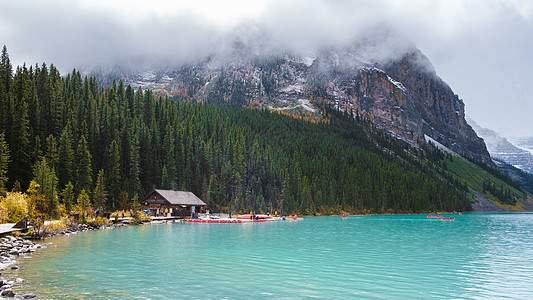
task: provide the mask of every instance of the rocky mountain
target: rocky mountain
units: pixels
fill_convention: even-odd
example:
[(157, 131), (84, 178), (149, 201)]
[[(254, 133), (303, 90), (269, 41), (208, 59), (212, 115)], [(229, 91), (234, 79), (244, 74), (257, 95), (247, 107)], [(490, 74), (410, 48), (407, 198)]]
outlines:
[(327, 106), (372, 121), (373, 125), (415, 146), (428, 136), (439, 143), (461, 155), (492, 164), (489, 154), (484, 143), (465, 120), (464, 103), (436, 73), (429, 59), (415, 47), (407, 43), (392, 53), (382, 50), (392, 45), (380, 39), (363, 39), (348, 46), (323, 48), (315, 52), (304, 54), (294, 51), (274, 51), (262, 52), (261, 47), (236, 38), (230, 46), (196, 63), (174, 67), (130, 71), (96, 72), (91, 73), (101, 81), (110, 84), (114, 78), (121, 78), (134, 87), (152, 89), (156, 95), (174, 97), (190, 101), (276, 110), (284, 113), (297, 115), (318, 122), (328, 120), (323, 108)]
[(510, 142), (516, 146), (521, 149), (529, 152), (529, 153), (533, 154), (533, 137), (521, 137), (517, 138), (513, 138), (509, 139)]
[(500, 136), (498, 133), (492, 130), (481, 127), (472, 120), (468, 118), (468, 123), (472, 125), (473, 128), (479, 136), (483, 138), (487, 146), (488, 151), (493, 158), (500, 160), (526, 172), (533, 174), (533, 154), (526, 150), (528, 145), (528, 139), (522, 139), (522, 146), (518, 147), (505, 138)]

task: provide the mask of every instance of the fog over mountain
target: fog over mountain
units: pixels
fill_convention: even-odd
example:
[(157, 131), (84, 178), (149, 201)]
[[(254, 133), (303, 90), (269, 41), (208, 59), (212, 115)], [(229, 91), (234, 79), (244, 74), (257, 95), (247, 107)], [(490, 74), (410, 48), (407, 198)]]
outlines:
[[(533, 35), (533, 2), (514, 0), (446, 1), (442, 0), (429, 2), (419, 0), (397, 1), (386, 0), (370, 1), (230, 1), (122, 1), (87, 1), (44, 0), (40, 1), (11, 1), (2, 4), (0, 15), (0, 41), (9, 48), (14, 64), (54, 63), (64, 74), (74, 68), (86, 69), (96, 67), (155, 68), (193, 62), (218, 52), (223, 53), (234, 36), (258, 37), (254, 46), (261, 52), (275, 51), (284, 48), (310, 55), (326, 45), (337, 46), (349, 43), (382, 28), (393, 28), (395, 35), (388, 47), (370, 49), (370, 53), (381, 59), (399, 55), (406, 47), (405, 40), (410, 41), (429, 57), (438, 73), (465, 102), (467, 111), (481, 126), (492, 128), (506, 136), (529, 136), (533, 123), (528, 112), (533, 111), (533, 88), (527, 81), (533, 77), (533, 63), (529, 56), (533, 49), (533, 42), (529, 37)], [(501, 121), (495, 124), (491, 121), (496, 118)]]

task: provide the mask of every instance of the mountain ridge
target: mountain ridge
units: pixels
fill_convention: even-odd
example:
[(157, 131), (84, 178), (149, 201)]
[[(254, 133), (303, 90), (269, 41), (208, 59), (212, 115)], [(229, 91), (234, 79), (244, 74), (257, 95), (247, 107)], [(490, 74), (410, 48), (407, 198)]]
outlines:
[[(467, 121), (484, 140), (491, 155), (494, 158), (510, 164), (515, 167), (531, 174), (533, 174), (533, 154), (527, 150), (524, 146), (520, 147), (513, 144), (517, 141), (512, 142), (498, 134), (498, 133), (490, 129), (484, 128), (480, 126), (472, 119), (468, 118)], [(527, 137), (522, 140), (527, 141)], [(528, 145), (524, 143), (523, 145)]]
[[(404, 140), (415, 146), (424, 142), (424, 134), (463, 156), (473, 158), (495, 167), (484, 143), (465, 120), (464, 103), (438, 75), (427, 57), (413, 45), (402, 46), (403, 54), (388, 55), (373, 51), (391, 43), (384, 37), (385, 43), (376, 38), (361, 40), (346, 47), (325, 48), (315, 53), (300, 54), (289, 51), (279, 51), (272, 54), (254, 53), (258, 48), (238, 39), (229, 51), (226, 46), (223, 55), (216, 54), (194, 64), (131, 73), (121, 72), (115, 79), (121, 78), (134, 87), (152, 89), (156, 95), (174, 97), (196, 102), (243, 106), (312, 115), (320, 119), (322, 107), (326, 106), (371, 120), (373, 124), (394, 136)], [(101, 81), (110, 85), (111, 73), (91, 73)]]

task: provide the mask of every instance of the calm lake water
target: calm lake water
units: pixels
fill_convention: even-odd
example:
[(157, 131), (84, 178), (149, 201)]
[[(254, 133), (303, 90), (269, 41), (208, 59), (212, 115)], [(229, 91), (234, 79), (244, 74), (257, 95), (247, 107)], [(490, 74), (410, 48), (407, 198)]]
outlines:
[(301, 221), (284, 221), (249, 224), (193, 224), (179, 223), (131, 227), (80, 233), (76, 235), (51, 239), (53, 245), (46, 249), (38, 250), (31, 259), (21, 258), (19, 271), (8, 271), (11, 275), (25, 279), (24, 292), (33, 292), (43, 299), (56, 298), (99, 299), (178, 299), (183, 298), (206, 299), (293, 299), (306, 298), (422, 299), (431, 298), (480, 299), (496, 298), (533, 299), (533, 214), (465, 214), (450, 222), (428, 219), (423, 215), (372, 216), (342, 218), (338, 217), (307, 217)]

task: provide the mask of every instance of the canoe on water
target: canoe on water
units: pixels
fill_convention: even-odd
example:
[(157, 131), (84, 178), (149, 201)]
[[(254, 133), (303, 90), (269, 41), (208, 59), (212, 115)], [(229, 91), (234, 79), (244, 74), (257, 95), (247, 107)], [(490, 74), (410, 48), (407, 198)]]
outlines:
[(189, 223), (242, 223), (242, 220), (230, 219), (187, 219), (186, 222)]

